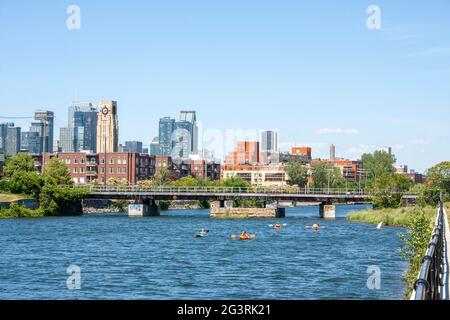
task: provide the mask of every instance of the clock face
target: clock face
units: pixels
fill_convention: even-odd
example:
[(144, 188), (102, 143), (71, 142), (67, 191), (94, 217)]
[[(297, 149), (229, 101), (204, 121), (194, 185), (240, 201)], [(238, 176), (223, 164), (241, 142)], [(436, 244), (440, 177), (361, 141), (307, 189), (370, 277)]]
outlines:
[(102, 113), (105, 115), (107, 115), (109, 111), (107, 107), (105, 107), (102, 109)]

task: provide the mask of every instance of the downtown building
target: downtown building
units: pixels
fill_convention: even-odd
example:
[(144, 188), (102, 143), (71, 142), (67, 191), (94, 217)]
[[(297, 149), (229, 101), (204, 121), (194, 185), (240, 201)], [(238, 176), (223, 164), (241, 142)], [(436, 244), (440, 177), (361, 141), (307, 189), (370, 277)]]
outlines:
[(278, 136), (278, 131), (272, 130), (263, 130), (260, 134), (261, 158), (261, 162), (264, 164), (272, 164), (279, 163), (279, 151), (278, 147), (279, 143)]
[(178, 161), (181, 159), (187, 159), (192, 154), (198, 154), (198, 129), (195, 111), (181, 111), (179, 120), (177, 121), (169, 117), (164, 117), (159, 120), (159, 126), (158, 145), (156, 145), (156, 138), (152, 141), (150, 153), (153, 155), (166, 156), (170, 156)]
[(104, 100), (100, 102), (97, 120), (96, 148), (97, 153), (101, 152), (106, 153), (119, 152), (119, 130), (117, 108), (117, 102), (110, 100)]
[(14, 123), (2, 123), (0, 126), (0, 152), (4, 153), (8, 155), (14, 155), (20, 152), (21, 144), (21, 127), (15, 127)]
[(73, 152), (86, 151), (95, 152), (96, 150), (97, 136), (97, 120), (98, 116), (97, 109), (89, 102), (72, 102), (68, 109), (68, 126), (60, 129), (60, 136), (59, 145), (62, 152)]

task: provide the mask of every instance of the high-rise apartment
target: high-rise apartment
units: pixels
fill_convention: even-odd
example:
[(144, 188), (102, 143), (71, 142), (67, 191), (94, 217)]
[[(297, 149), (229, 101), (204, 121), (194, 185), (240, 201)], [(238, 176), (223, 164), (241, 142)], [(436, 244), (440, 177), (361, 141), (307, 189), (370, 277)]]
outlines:
[(54, 126), (54, 112), (45, 110), (39, 110), (35, 112), (35, 122), (41, 122), (42, 125), (40, 126), (41, 130), (42, 144), (42, 148), (43, 152), (53, 153), (53, 148)]
[(262, 130), (260, 139), (261, 155), (261, 161), (265, 164), (278, 163), (279, 161), (278, 137), (278, 132), (274, 130)]

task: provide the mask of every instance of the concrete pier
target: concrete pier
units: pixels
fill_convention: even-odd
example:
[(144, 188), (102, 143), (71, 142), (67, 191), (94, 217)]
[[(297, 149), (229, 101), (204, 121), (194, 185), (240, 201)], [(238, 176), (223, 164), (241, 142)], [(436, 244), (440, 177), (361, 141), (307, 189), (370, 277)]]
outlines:
[(160, 209), (158, 205), (156, 204), (154, 200), (149, 200), (147, 201), (145, 200), (140, 203), (130, 204), (128, 207), (128, 214), (130, 217), (149, 216), (159, 216), (160, 214)]
[(335, 205), (331, 204), (321, 203), (319, 206), (319, 210), (320, 218), (329, 219), (335, 219), (336, 215), (335, 216), (336, 210)]
[(272, 207), (258, 208), (235, 208), (230, 206), (230, 202), (224, 201), (213, 201), (211, 204), (210, 213), (210, 217), (221, 218), (278, 218), (285, 217), (285, 208)]

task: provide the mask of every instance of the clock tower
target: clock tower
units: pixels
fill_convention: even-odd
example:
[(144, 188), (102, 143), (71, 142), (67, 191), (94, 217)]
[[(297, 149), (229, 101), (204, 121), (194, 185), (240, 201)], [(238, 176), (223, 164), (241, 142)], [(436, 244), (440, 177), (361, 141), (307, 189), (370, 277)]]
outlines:
[(100, 101), (99, 108), (97, 126), (97, 153), (101, 153), (118, 152), (118, 126), (117, 105), (117, 101), (107, 100)]

